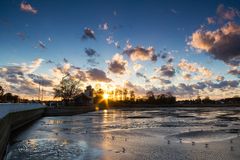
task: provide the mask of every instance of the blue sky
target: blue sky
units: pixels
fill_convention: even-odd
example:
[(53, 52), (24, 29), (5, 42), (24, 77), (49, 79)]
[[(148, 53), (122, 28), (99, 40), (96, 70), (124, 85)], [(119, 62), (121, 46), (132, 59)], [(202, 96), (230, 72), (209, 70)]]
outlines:
[[(239, 60), (239, 51), (235, 53), (236, 46), (229, 44), (230, 48), (225, 49), (228, 51), (233, 51), (233, 53), (217, 53), (213, 44), (203, 44), (209, 46), (206, 48), (202, 43), (204, 39), (196, 39), (198, 44), (193, 44), (193, 34), (200, 30), (202, 37), (206, 36), (206, 32), (211, 31), (212, 36), (217, 36), (213, 32), (230, 25), (237, 25), (239, 28), (240, 5), (240, 1), (236, 0), (216, 1), (159, 1), (155, 0), (147, 1), (139, 0), (119, 1), (115, 0), (111, 1), (83, 1), (73, 0), (69, 1), (63, 0), (56, 1), (40, 0), (23, 1), (13, 0), (2, 0), (0, 3), (0, 53), (1, 57), (0, 62), (0, 67), (5, 69), (0, 70), (2, 75), (1, 80), (7, 87), (11, 91), (18, 94), (17, 87), (8, 80), (11, 73), (5, 71), (12, 66), (22, 66), (24, 62), (28, 65), (37, 59), (42, 59), (41, 64), (36, 66), (36, 69), (32, 73), (40, 75), (45, 79), (55, 81), (51, 84), (57, 84), (56, 77), (60, 77), (64, 72), (59, 73), (53, 72), (54, 68), (68, 64), (76, 67), (80, 67), (86, 76), (84, 83), (92, 84), (101, 83), (103, 87), (110, 84), (114, 86), (130, 87), (129, 85), (140, 94), (147, 90), (154, 89), (159, 93), (170, 91), (181, 97), (180, 91), (185, 88), (179, 88), (179, 84), (183, 83), (191, 88), (186, 98), (192, 97), (203, 94), (209, 90), (211, 90), (210, 96), (222, 97), (217, 94), (218, 90), (231, 91), (233, 81), (239, 83), (239, 63), (233, 65), (232, 60), (235, 59)], [(204, 73), (204, 69), (196, 70), (190, 73), (179, 66), (178, 64), (184, 60), (197, 68), (204, 68), (209, 72), (208, 76)], [(103, 77), (99, 78), (97, 72), (93, 78), (88, 71), (96, 67), (101, 72), (100, 76), (111, 79), (111, 82), (106, 82)], [(95, 40), (91, 38), (82, 39), (86, 27), (94, 32)], [(193, 87), (197, 82), (204, 82), (209, 86), (200, 91)], [(87, 47), (97, 51), (92, 57), (86, 55), (85, 50)], [(166, 75), (162, 72), (165, 64), (168, 68), (166, 69), (172, 69), (173, 75)], [(239, 93), (239, 84), (234, 86), (234, 93), (231, 93), (232, 96)], [(157, 61), (147, 60), (147, 56), (151, 56), (153, 54), (157, 56)], [(88, 59), (96, 60), (99, 64), (92, 65), (87, 62)], [(212, 83), (217, 84), (221, 86), (222, 81), (226, 81), (223, 86), (214, 88)], [(154, 53), (148, 52), (147, 47), (154, 47)], [(118, 52), (121, 58), (116, 60), (112, 59)], [(240, 35), (238, 30), (230, 31), (238, 36)], [(133, 69), (133, 65), (141, 65), (140, 69)], [(98, 26), (103, 24), (107, 24), (107, 28), (104, 29)], [(220, 81), (215, 81), (218, 76), (225, 77)], [(132, 48), (125, 48), (128, 40)], [(121, 48), (118, 48), (113, 44), (117, 41)], [(172, 83), (163, 84), (163, 80), (168, 80)], [(107, 41), (108, 37), (112, 37), (113, 43)], [(140, 56), (136, 61), (130, 56)], [(53, 61), (55, 64), (45, 64), (49, 60)], [(25, 72), (23, 77), (31, 81)], [(52, 85), (47, 87), (50, 95)], [(168, 53), (166, 58), (161, 58), (164, 53)], [(169, 63), (165, 62), (172, 57), (173, 61)], [(115, 62), (120, 65), (111, 65), (111, 62)], [(140, 47), (144, 53), (137, 52)], [(146, 76), (137, 76), (136, 72)], [(158, 77), (159, 81), (155, 81), (153, 77)], [(232, 44), (237, 43), (238, 39), (232, 42)], [(225, 54), (233, 55), (226, 58)], [(212, 23), (206, 18), (212, 18)], [(33, 93), (26, 92), (25, 96)], [(141, 59), (141, 54), (146, 58)], [(72, 67), (71, 72), (76, 72)], [(106, 75), (101, 75), (103, 71)], [(188, 74), (192, 76), (183, 76)], [(68, 60), (64, 62), (64, 58)], [(156, 68), (160, 68), (159, 72)]]

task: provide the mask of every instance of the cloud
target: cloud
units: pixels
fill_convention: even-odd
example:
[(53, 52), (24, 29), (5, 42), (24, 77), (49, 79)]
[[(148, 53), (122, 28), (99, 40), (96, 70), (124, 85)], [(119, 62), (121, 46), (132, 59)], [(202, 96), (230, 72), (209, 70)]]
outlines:
[(127, 61), (123, 59), (123, 56), (117, 53), (117, 54), (114, 55), (111, 61), (107, 61), (108, 66), (108, 70), (113, 73), (123, 75), (127, 70), (128, 63)]
[(224, 77), (222, 76), (217, 76), (216, 79), (217, 82), (223, 81), (224, 79)]
[(25, 40), (27, 36), (26, 37), (26, 33), (22, 32), (19, 32), (15, 34), (22, 40)]
[(95, 56), (99, 56), (95, 50), (91, 48), (85, 48), (85, 52), (87, 56), (91, 57)]
[(197, 83), (192, 85), (193, 88), (199, 90), (204, 90), (207, 86), (208, 85), (204, 82), (197, 82)]
[(147, 78), (148, 77), (143, 74), (144, 73), (137, 72), (136, 71), (136, 76), (139, 77), (140, 77), (144, 78), (146, 83), (150, 82), (151, 81)]
[(208, 24), (215, 24), (216, 22), (214, 18), (212, 17), (207, 17), (207, 20)]
[(185, 59), (181, 59), (178, 65), (178, 66), (182, 71), (186, 72), (184, 76), (182, 77), (187, 80), (188, 79), (189, 81), (191, 76), (190, 73), (198, 74), (195, 77), (195, 79), (200, 80), (198, 79), (211, 78), (213, 74), (209, 69), (208, 69), (199, 65), (200, 64), (194, 63), (190, 63), (186, 60)]
[(99, 62), (97, 62), (95, 58), (91, 58), (87, 59), (88, 64), (92, 65), (90, 66), (95, 66), (99, 64)]
[(92, 39), (96, 40), (94, 31), (92, 29), (88, 28), (84, 28), (84, 33), (82, 37), (83, 40), (88, 39)]
[(25, 12), (29, 12), (33, 14), (35, 14), (39, 11), (37, 10), (31, 6), (32, 5), (26, 2), (21, 2), (20, 7), (21, 10)]
[(130, 81), (125, 81), (124, 83), (124, 87), (130, 89), (128, 90), (132, 90), (138, 95), (145, 95), (146, 94), (146, 90), (142, 87), (141, 86), (132, 84)]
[[(36, 81), (31, 78), (28, 76), (26, 75), (30, 75), (39, 68), (42, 63), (43, 59), (38, 58), (36, 59), (30, 63), (15, 64), (6, 66), (0, 67), (0, 79), (8, 86), (9, 90), (9, 92), (11, 92), (19, 94), (27, 94), (32, 95), (36, 93), (37, 87)], [(50, 80), (49, 80), (43, 77), (45, 79), (43, 79), (46, 83), (46, 85), (50, 85)]]
[(63, 76), (68, 75), (74, 78), (78, 79), (82, 81), (87, 81), (87, 77), (85, 71), (82, 71), (80, 67), (75, 66), (71, 64), (67, 61), (67, 62), (66, 64), (66, 60), (64, 64), (59, 64), (54, 68), (52, 70), (53, 74), (56, 78), (57, 79), (61, 79)]
[(28, 77), (32, 79), (34, 83), (41, 84), (42, 86), (46, 86), (51, 87), (53, 86), (53, 81), (52, 80), (47, 78), (48, 77), (44, 77), (40, 75), (32, 74), (28, 74)]
[(104, 30), (105, 30), (105, 31), (109, 29), (109, 26), (107, 22), (104, 23), (99, 25), (99, 29)]
[(41, 41), (38, 42), (39, 47), (45, 49), (46, 48), (46, 44)]
[(192, 75), (188, 73), (187, 73), (183, 75), (183, 79), (186, 80), (191, 80), (192, 79)]
[(125, 54), (133, 61), (141, 60), (142, 61), (155, 61), (153, 62), (157, 61), (157, 54), (156, 56), (155, 51), (153, 47), (149, 47), (145, 49), (146, 48), (140, 47), (138, 47), (132, 48), (130, 44), (127, 44), (127, 45), (124, 51), (123, 50), (123, 54)]
[(223, 61), (228, 64), (236, 66), (240, 64), (240, 26), (232, 22), (228, 23), (222, 27), (214, 31), (204, 31), (203, 29), (199, 29), (195, 32), (192, 35), (188, 44), (194, 48), (198, 49), (201, 51), (207, 52), (212, 55), (215, 59), (218, 59)]
[(223, 89), (230, 88), (234, 88), (238, 87), (239, 83), (239, 81), (237, 80), (228, 80), (230, 81), (224, 80), (226, 81), (221, 81), (218, 83), (214, 83), (211, 81), (207, 82), (208, 87), (212, 89)]
[(144, 67), (140, 64), (136, 63), (134, 63), (133, 66), (134, 71), (136, 72), (140, 70), (140, 69)]
[(121, 48), (119, 42), (114, 40), (113, 37), (114, 36), (108, 36), (106, 39), (107, 43), (111, 45), (112, 43), (116, 48), (120, 49)]
[(177, 14), (177, 11), (175, 9), (171, 9), (170, 11), (175, 14)]
[(164, 86), (160, 88), (157, 88), (153, 87), (154, 91), (162, 94), (163, 93), (171, 93), (179, 98), (187, 98), (201, 94), (205, 95), (205, 90), (211, 91), (212, 92), (216, 90), (232, 90), (233, 88), (237, 88), (239, 85), (239, 81), (237, 80), (230, 80), (228, 81), (222, 81), (218, 83), (215, 83), (211, 81), (199, 82), (198, 82), (194, 84), (190, 84), (180, 83), (177, 85)]
[(87, 71), (86, 72), (89, 79), (94, 81), (107, 82), (111, 82), (112, 80), (107, 77), (105, 72), (101, 70), (94, 68), (92, 69), (91, 69)]
[(171, 84), (171, 81), (170, 80), (161, 78), (162, 77), (153, 76), (152, 78), (151, 76), (151, 80), (158, 80), (162, 83), (160, 84)]
[(155, 72), (161, 75), (161, 76), (168, 77), (173, 77), (175, 74), (175, 70), (173, 66), (174, 65), (168, 64), (166, 65), (164, 65), (159, 68), (155, 68)]
[(65, 58), (63, 59), (64, 63), (68, 63), (68, 60)]
[(233, 20), (236, 16), (240, 16), (240, 14), (238, 10), (233, 8), (228, 7), (227, 9), (225, 8), (223, 4), (220, 4), (217, 8), (217, 9), (216, 13), (218, 17), (224, 20)]
[(238, 77), (240, 78), (240, 70), (236, 68), (233, 68), (229, 70), (228, 73)]

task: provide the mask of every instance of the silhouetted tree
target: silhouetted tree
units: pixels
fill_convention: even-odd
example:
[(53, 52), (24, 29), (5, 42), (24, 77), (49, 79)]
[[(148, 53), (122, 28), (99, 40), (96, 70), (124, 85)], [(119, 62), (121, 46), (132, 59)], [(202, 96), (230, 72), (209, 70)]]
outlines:
[(65, 76), (61, 81), (59, 85), (54, 88), (54, 95), (55, 99), (57, 97), (63, 98), (61, 99), (68, 104), (68, 102), (76, 96), (80, 94), (81, 92), (80, 86), (80, 82), (74, 79), (70, 76)]
[(4, 90), (2, 86), (0, 86), (0, 102), (4, 101), (3, 100)]
[(132, 91), (130, 91), (130, 101), (135, 101), (135, 93), (132, 89)]
[(152, 103), (153, 102), (155, 101), (155, 97), (153, 91), (148, 91), (146, 94), (148, 102)]
[(206, 104), (214, 102), (209, 98), (211, 97), (207, 96), (201, 101)]
[(3, 95), (3, 100), (4, 102), (17, 103), (19, 100), (19, 96), (15, 95), (12, 95), (12, 93), (7, 93)]
[(201, 96), (197, 96), (197, 99), (194, 101), (198, 104), (200, 104), (202, 101), (200, 97)]
[(123, 100), (125, 100), (126, 102), (127, 98), (128, 90), (125, 88), (123, 90)]

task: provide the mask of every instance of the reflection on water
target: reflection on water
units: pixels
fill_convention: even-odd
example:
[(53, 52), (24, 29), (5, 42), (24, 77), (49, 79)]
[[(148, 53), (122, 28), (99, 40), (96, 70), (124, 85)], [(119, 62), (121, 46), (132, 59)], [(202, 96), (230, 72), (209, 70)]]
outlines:
[[(45, 117), (39, 120), (31, 126), (14, 138), (8, 154), (7, 159), (85, 159), (143, 159), (143, 153), (146, 159), (165, 159), (169, 158), (169, 154), (176, 150), (179, 158), (188, 159), (194, 159), (195, 154), (200, 157), (207, 153), (204, 146), (198, 146), (202, 143), (208, 147), (208, 155), (222, 154), (230, 159), (239, 158), (240, 144), (239, 136), (240, 128), (240, 109), (236, 108), (180, 108), (182, 109), (170, 108), (152, 109), (138, 109), (106, 110), (79, 115), (66, 117)], [(194, 156), (192, 148), (188, 148), (190, 143), (195, 145)], [(224, 143), (222, 146), (216, 143)], [(215, 146), (213, 150), (211, 149), (214, 144)], [(224, 145), (229, 149), (223, 148)], [(180, 148), (177, 146), (181, 144)]]

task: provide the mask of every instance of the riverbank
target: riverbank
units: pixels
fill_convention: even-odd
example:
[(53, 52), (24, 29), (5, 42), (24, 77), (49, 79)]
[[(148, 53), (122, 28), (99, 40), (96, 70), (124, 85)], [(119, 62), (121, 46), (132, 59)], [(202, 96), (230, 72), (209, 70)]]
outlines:
[(69, 116), (95, 111), (95, 107), (91, 106), (71, 106), (54, 108), (45, 106), (40, 104), (0, 104), (0, 158), (1, 160), (4, 157), (9, 140), (11, 134), (16, 130), (32, 122), (33, 121), (45, 116)]
[[(4, 156), (9, 139), (10, 136), (12, 132), (21, 127), (41, 117), (43, 117), (42, 116), (44, 112), (45, 106), (40, 106), (37, 104), (36, 103), (37, 106), (33, 106), (33, 105), (22, 108), (18, 105), (13, 106), (12, 108), (8, 105), (5, 104), (5, 106), (1, 106), (0, 109), (4, 114), (1, 114), (0, 121), (0, 158), (1, 160)], [(8, 108), (8, 109), (5, 108), (9, 107)]]

